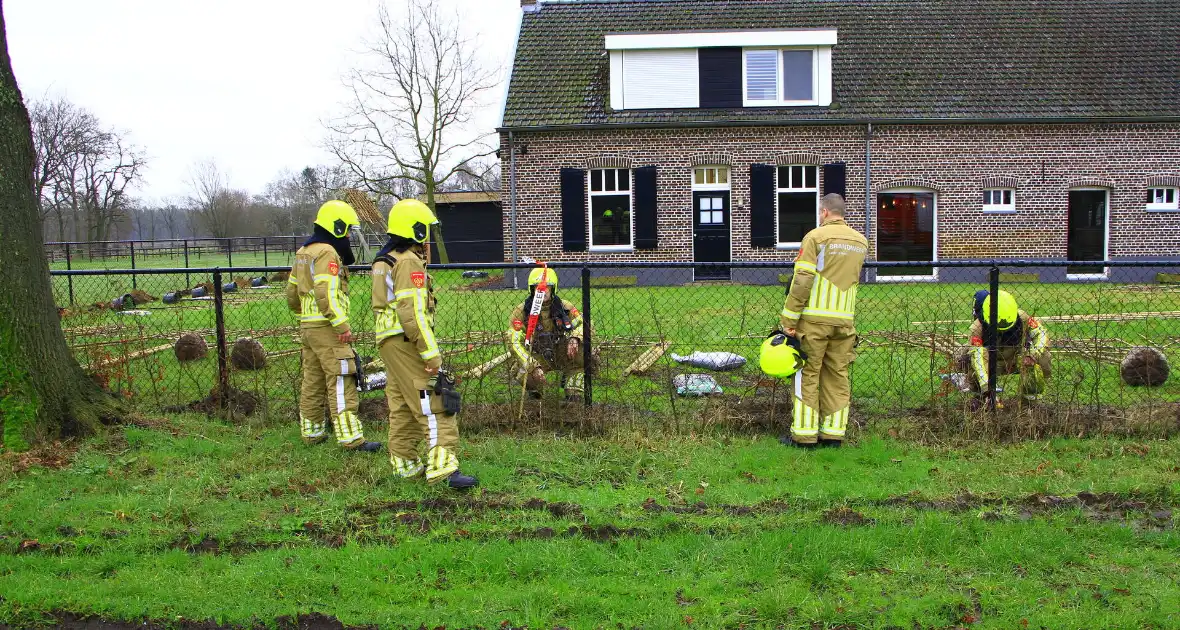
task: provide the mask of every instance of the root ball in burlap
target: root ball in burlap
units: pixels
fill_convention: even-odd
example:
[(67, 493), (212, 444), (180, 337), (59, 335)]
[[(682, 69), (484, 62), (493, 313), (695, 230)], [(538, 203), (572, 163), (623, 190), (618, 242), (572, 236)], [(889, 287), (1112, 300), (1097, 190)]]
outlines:
[(207, 356), (208, 350), (208, 346), (203, 337), (195, 333), (183, 333), (174, 344), (174, 352), (177, 359), (181, 362), (185, 362), (202, 359)]
[(231, 353), (231, 361), (235, 368), (242, 370), (256, 370), (264, 368), (266, 363), (266, 351), (260, 343), (252, 338), (246, 337), (237, 340), (234, 344)]
[(1168, 379), (1170, 367), (1166, 357), (1159, 349), (1148, 347), (1136, 347), (1131, 349), (1121, 363), (1120, 370), (1122, 380), (1127, 384), (1133, 386), (1160, 386)]

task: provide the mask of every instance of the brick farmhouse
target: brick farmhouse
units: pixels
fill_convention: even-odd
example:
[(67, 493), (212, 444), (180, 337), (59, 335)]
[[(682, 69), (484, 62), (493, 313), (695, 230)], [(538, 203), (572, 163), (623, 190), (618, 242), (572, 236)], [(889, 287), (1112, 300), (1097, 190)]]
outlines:
[[(1180, 1), (1043, 0), (1038, 2), (865, 0), (589, 0), (541, 2), (525, 1), (500, 131), (504, 200), (505, 260), (524, 255), (551, 261), (688, 261), (721, 264), (696, 268), (695, 277), (755, 282), (778, 279), (770, 270), (728, 269), (724, 262), (793, 260), (803, 233), (816, 225), (818, 198), (829, 191), (846, 196), (850, 224), (867, 235), (876, 260), (933, 262), (959, 259), (1180, 260)], [(1030, 269), (1044, 281), (1146, 280), (1162, 269), (1084, 266)], [(870, 280), (979, 280), (986, 271), (917, 266), (869, 272)], [(694, 270), (684, 269), (674, 281), (693, 280)]]

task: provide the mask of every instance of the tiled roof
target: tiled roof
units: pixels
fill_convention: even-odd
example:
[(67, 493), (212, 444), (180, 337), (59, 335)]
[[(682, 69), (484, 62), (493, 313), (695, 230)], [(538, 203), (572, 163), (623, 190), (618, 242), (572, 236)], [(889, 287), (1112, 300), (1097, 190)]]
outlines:
[[(585, 0), (545, 3), (523, 17), (504, 118), (504, 128), (609, 124), (697, 124), (720, 121), (762, 123), (828, 120), (1100, 118), (1180, 117), (1180, 0), (744, 0)], [(825, 107), (639, 110), (609, 110), (609, 60), (604, 48), (604, 34), (626, 32), (704, 31), (728, 29), (791, 29), (835, 27), (840, 35), (833, 56), (833, 104)]]

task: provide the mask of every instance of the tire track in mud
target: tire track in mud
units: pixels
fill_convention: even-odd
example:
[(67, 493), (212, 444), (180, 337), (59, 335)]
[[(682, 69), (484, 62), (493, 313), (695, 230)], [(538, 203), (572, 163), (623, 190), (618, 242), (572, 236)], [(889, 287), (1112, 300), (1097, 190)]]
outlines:
[[(615, 515), (615, 522), (591, 522), (583, 506), (568, 502), (549, 502), (539, 498), (526, 499), (445, 497), (360, 504), (344, 508), (345, 523), (326, 525), (312, 519), (305, 522), (285, 540), (259, 540), (275, 534), (274, 530), (245, 531), (225, 540), (192, 529), (161, 545), (157, 551), (180, 550), (194, 554), (241, 555), (273, 549), (311, 547), (339, 548), (350, 542), (365, 545), (397, 545), (402, 539), (427, 536), (440, 541), (510, 541), (582, 539), (604, 544), (627, 538), (654, 538), (673, 533), (693, 533), (714, 536), (734, 535), (734, 530), (710, 521), (714, 519), (755, 519), (786, 514), (814, 515), (821, 523), (843, 527), (872, 527), (880, 520), (866, 516), (862, 511), (872, 510), (959, 513), (977, 512), (984, 521), (1022, 520), (1075, 510), (1091, 522), (1123, 521), (1143, 530), (1173, 530), (1178, 497), (1166, 487), (1153, 491), (1122, 494), (1085, 492), (1064, 496), (1039, 493), (1010, 497), (966, 493), (944, 498), (928, 498), (916, 493), (877, 499), (855, 499), (839, 502), (783, 497), (751, 504), (661, 503), (651, 497), (638, 506), (620, 504), (602, 511)], [(71, 539), (83, 533), (64, 526), (58, 530), (65, 540), (46, 544), (9, 532), (0, 532), (0, 554), (48, 554), (95, 553), (93, 545), (80, 546)], [(510, 521), (521, 512), (534, 512), (567, 524), (526, 527), (501, 527), (480, 521), (485, 517), (499, 517), (499, 521)], [(623, 514), (637, 509), (644, 514), (672, 516), (672, 520), (653, 525), (629, 523)], [(122, 531), (120, 536), (103, 536), (110, 541), (127, 536)]]

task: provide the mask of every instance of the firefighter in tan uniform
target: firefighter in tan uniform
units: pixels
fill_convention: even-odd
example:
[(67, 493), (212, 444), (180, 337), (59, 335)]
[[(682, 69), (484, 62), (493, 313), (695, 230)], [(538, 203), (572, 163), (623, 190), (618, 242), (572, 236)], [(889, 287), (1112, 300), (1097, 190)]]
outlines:
[(839, 194), (828, 194), (822, 198), (820, 206), (820, 225), (804, 237), (779, 325), (787, 335), (797, 337), (807, 361), (794, 378), (795, 393), (793, 421), (789, 438), (783, 438), (784, 443), (809, 446), (820, 442), (837, 447), (844, 440), (849, 414), (850, 392), (847, 369), (854, 356), (856, 333), (854, 323), (857, 289), (868, 246), (867, 239), (844, 222), (845, 202)]
[[(450, 488), (467, 489), (478, 485), (477, 479), (460, 473), (457, 455), (459, 436), (457, 420), (459, 401), (453, 380), (445, 373), (440, 374), (441, 354), (433, 328), (436, 305), (432, 281), (426, 270), (429, 227), (439, 223), (427, 206), (418, 200), (408, 199), (393, 205), (388, 220), (389, 241), (377, 254), (373, 267), (372, 305), (375, 314), (377, 346), (387, 373), (385, 390), (389, 411), (389, 440), (390, 461), (396, 473), (403, 478), (413, 478), (424, 473), (427, 483), (445, 482)], [(419, 456), (419, 444), (426, 441), (425, 464)]]
[[(528, 280), (530, 291), (528, 299), (513, 311), (506, 337), (508, 348), (516, 363), (518, 378), (524, 379), (526, 387), (533, 398), (540, 398), (547, 372), (556, 370), (560, 374), (567, 402), (581, 402), (584, 396), (585, 362), (582, 346), (583, 334), (583, 322), (581, 314), (572, 303), (555, 295), (559, 278), (553, 269), (539, 268), (531, 271)], [(542, 278), (544, 273), (549, 290), (544, 299), (531, 342), (525, 343), (529, 309)]]
[(350, 345), (354, 338), (349, 323), (348, 267), (354, 260), (349, 239), (349, 231), (360, 224), (355, 210), (343, 201), (329, 201), (320, 208), (315, 221), (313, 234), (297, 252), (286, 289), (288, 307), (299, 316), (302, 345), (302, 387), (300, 401), (300, 423), (302, 439), (310, 445), (326, 440), (324, 410), (327, 405), (338, 443), (348, 450), (377, 451), (381, 443), (366, 441), (357, 411), (357, 357)]
[[(998, 346), (997, 365), (998, 375), (1021, 373), (1021, 394), (1027, 402), (1036, 402), (1045, 390), (1051, 373), (1050, 343), (1048, 335), (1042, 324), (1019, 307), (1014, 297), (1006, 291), (999, 291), (999, 300), (997, 305), (996, 346)], [(974, 319), (969, 333), (970, 347), (958, 357), (959, 369), (968, 374), (967, 387), (973, 395), (971, 406), (976, 409), (987, 404), (986, 394), (989, 378), (989, 353), (997, 348), (988, 345), (991, 323), (991, 299), (989, 291), (981, 290), (975, 294)]]

